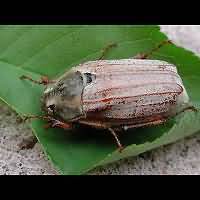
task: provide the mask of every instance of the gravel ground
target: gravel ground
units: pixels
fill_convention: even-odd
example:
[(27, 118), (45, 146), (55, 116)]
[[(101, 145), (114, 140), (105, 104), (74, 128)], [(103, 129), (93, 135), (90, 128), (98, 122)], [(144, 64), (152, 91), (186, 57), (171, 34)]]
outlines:
[[(88, 174), (130, 174), (139, 175), (144, 174), (148, 175), (159, 174), (200, 174), (200, 135), (196, 135), (180, 141), (174, 144), (168, 145), (132, 158), (127, 159), (96, 169)], [(19, 175), (43, 175), (52, 175), (57, 174), (50, 162), (45, 157), (41, 147), (38, 143), (32, 148), (27, 150), (20, 150), (18, 146), (24, 139), (32, 135), (32, 131), (24, 125), (17, 122), (17, 115), (1, 102), (0, 104), (0, 174)], [(198, 54), (200, 54), (200, 42), (199, 38), (200, 32), (200, 26), (161, 26), (161, 30), (167, 34), (170, 39), (178, 45), (189, 49)]]

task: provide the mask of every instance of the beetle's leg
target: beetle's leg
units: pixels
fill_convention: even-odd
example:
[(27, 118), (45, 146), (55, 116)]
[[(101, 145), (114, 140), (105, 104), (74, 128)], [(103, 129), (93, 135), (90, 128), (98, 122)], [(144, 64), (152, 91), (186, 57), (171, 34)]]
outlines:
[(88, 121), (90, 122), (83, 120), (79, 120), (79, 123), (95, 127), (97, 128), (108, 129), (111, 134), (113, 135), (118, 146), (119, 151), (120, 153), (123, 149), (123, 147), (120, 142), (115, 132), (112, 128), (108, 128), (108, 126), (99, 121), (100, 122), (94, 122)]
[(48, 77), (44, 76), (42, 76), (40, 80), (34, 80), (30, 77), (25, 75), (23, 75), (19, 78), (23, 80), (26, 79), (33, 82), (37, 84), (46, 85), (50, 83), (51, 83), (55, 82), (53, 80), (49, 80)]
[(188, 110), (194, 111), (196, 114), (198, 111), (198, 109), (194, 106), (190, 105), (192, 106), (189, 106), (185, 108), (179, 112), (176, 113), (176, 115), (177, 115)]
[(29, 119), (40, 119), (45, 120), (49, 123), (46, 125), (45, 124), (45, 128), (49, 128), (51, 127), (53, 128), (57, 127), (65, 129), (69, 129), (71, 128), (71, 124), (69, 124), (65, 123), (53, 118), (54, 117), (47, 116), (43, 116), (32, 115), (28, 116), (23, 116), (25, 117), (24, 120), (25, 121)]
[(118, 146), (119, 152), (122, 152), (123, 148), (123, 147), (120, 142), (115, 132), (112, 128), (108, 128), (108, 129), (112, 135), (113, 135)]
[(115, 47), (117, 47), (117, 44), (115, 43), (110, 43), (112, 44), (108, 44), (106, 47), (102, 49), (102, 53), (100, 57), (97, 59), (100, 60), (104, 59), (105, 55), (107, 54), (109, 50)]
[(82, 119), (80, 119), (79, 122), (80, 124), (84, 124), (90, 126), (92, 126), (96, 128), (100, 128), (107, 129), (107, 126), (102, 123), (103, 122), (97, 121), (89, 121)]
[(25, 139), (24, 138), (22, 142), (18, 144), (18, 146), (20, 150), (27, 149), (32, 149), (38, 141), (36, 137), (36, 136), (33, 135), (29, 137), (30, 138)]
[(187, 110), (191, 110), (195, 112), (198, 112), (198, 109), (194, 106), (190, 106), (186, 108), (183, 110), (183, 112)]
[(171, 40), (165, 40), (163, 41), (150, 51), (147, 53), (140, 53), (135, 56), (134, 55), (134, 59), (146, 59), (152, 55), (153, 53), (157, 51), (162, 47), (167, 44), (172, 44)]
[[(145, 126), (149, 126), (162, 124), (166, 122), (167, 120), (168, 119), (163, 117), (161, 118), (156, 120), (143, 123), (131, 125), (126, 125), (122, 127), (125, 131), (132, 128), (137, 128)], [(188, 110), (191, 110), (195, 112), (198, 112), (198, 109), (193, 106), (190, 106), (183, 109), (183, 110), (175, 114), (176, 115), (177, 115)]]
[(55, 119), (51, 119), (51, 121), (49, 123), (50, 127), (55, 128), (56, 127), (64, 129), (68, 129), (72, 128), (71, 124), (68, 124)]
[(159, 119), (155, 121), (153, 121), (137, 124), (131, 125), (127, 125), (123, 126), (123, 128), (125, 131), (132, 128), (137, 128), (147, 126), (157, 125), (165, 123), (167, 120), (168, 119), (162, 118), (164, 119)]

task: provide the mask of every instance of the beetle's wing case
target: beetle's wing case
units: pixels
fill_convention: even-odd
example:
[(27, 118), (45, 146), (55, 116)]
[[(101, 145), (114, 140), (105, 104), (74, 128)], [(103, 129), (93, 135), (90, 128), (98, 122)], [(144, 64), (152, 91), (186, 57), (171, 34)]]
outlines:
[(160, 115), (171, 116), (176, 109), (177, 103), (178, 101), (179, 105), (186, 104), (189, 100), (181, 79), (177, 72), (176, 67), (168, 62), (157, 60), (129, 59), (122, 59), (120, 60), (106, 60), (92, 61), (79, 65), (76, 69), (83, 73), (90, 73), (95, 75), (95, 79), (88, 85), (84, 89), (82, 98), (84, 111), (91, 117), (101, 121), (110, 121), (118, 123), (121, 121), (130, 123), (130, 121), (138, 121), (136, 120), (146, 118), (153, 116)]

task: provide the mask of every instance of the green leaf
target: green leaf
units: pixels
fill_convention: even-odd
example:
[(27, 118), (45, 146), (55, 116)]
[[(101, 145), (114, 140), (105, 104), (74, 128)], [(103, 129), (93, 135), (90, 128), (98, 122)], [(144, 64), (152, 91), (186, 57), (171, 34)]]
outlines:
[[(0, 98), (19, 114), (41, 114), (40, 105), (40, 98), (42, 94), (43, 87), (18, 78), (22, 75), (28, 75), (35, 79), (39, 79), (41, 75), (46, 75), (51, 78), (56, 77), (72, 67), (85, 61), (97, 59), (101, 54), (101, 50), (109, 44), (115, 42), (118, 46), (110, 51), (106, 56), (106, 59), (113, 59), (128, 58), (132, 57), (138, 53), (149, 51), (168, 37), (161, 33), (158, 26), (0, 26)], [(116, 161), (125, 157), (134, 156), (162, 145), (170, 143), (200, 131), (200, 114), (188, 111), (168, 121), (166, 124), (153, 127), (130, 130), (120, 136), (122, 144), (127, 147), (121, 154), (116, 150), (116, 146), (111, 135), (104, 131), (89, 128), (85, 129), (80, 129), (69, 132), (58, 129), (47, 130), (43, 128), (44, 122), (37, 120), (30, 122), (33, 131), (42, 145), (45, 152), (58, 170), (63, 174), (80, 174), (85, 173), (95, 167)], [(176, 65), (193, 104), (198, 108), (200, 104), (200, 94), (198, 88), (200, 80), (200, 59), (192, 53), (180, 47), (171, 44), (163, 47), (152, 55), (152, 59), (160, 59), (168, 61)]]

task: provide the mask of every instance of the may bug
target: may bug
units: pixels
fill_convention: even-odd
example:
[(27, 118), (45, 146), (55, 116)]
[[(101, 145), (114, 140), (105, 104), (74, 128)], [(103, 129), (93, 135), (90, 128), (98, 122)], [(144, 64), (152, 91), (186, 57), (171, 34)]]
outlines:
[[(38, 81), (33, 80), (29, 77), (25, 76), (20, 77), (23, 79), (28, 79), (36, 83), (45, 85), (46, 87), (44, 91), (42, 101), (43, 107), (47, 115), (45, 116), (30, 116), (27, 118), (41, 118), (48, 121), (50, 127), (58, 127), (67, 129), (78, 123), (83, 124), (97, 128), (107, 129), (114, 137), (121, 152), (122, 146), (117, 136), (116, 131), (145, 126), (150, 125), (155, 125), (163, 123), (168, 119), (187, 109), (195, 109), (189, 102), (189, 98), (182, 81), (177, 71), (176, 66), (165, 61), (157, 60), (149, 60), (147, 59), (152, 53), (166, 44), (170, 43), (170, 41), (164, 41), (150, 52), (146, 54), (140, 54), (131, 59), (109, 60), (103, 60), (102, 55), (100, 60), (86, 62), (74, 67), (55, 80), (50, 81), (45, 77)], [(104, 57), (105, 51), (117, 45), (110, 45), (103, 53)]]

